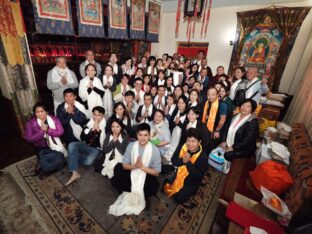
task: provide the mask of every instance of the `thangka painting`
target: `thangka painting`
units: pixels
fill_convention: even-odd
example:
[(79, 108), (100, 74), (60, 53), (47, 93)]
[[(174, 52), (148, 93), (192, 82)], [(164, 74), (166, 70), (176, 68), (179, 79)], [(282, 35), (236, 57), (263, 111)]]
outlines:
[(78, 28), (79, 34), (80, 36), (101, 38), (105, 37), (103, 21), (103, 9), (102, 0), (76, 0), (77, 10)]
[(159, 4), (153, 2), (149, 2), (149, 23), (148, 32), (151, 33), (158, 34), (159, 30), (160, 22), (160, 9), (161, 9)]
[(72, 22), (72, 17), (70, 0), (31, 0), (33, 8), (36, 30), (39, 33), (45, 34), (66, 35), (75, 35)]
[(79, 0), (80, 20), (81, 23), (84, 24), (101, 26), (103, 25), (102, 8), (102, 1), (100, 0)]
[(279, 51), (283, 38), (283, 34), (278, 30), (274, 24), (272, 24), (270, 17), (267, 17), (263, 23), (257, 25), (254, 30), (249, 33), (246, 37), (243, 46), (239, 62), (239, 66), (245, 66), (245, 68), (254, 67), (258, 67), (258, 74), (259, 78), (270, 78), (273, 72), (272, 68), (274, 67)]
[(148, 23), (147, 40), (154, 42), (157, 42), (158, 40), (158, 36), (160, 24), (160, 13), (161, 7), (159, 4), (150, 1), (149, 4), (149, 12)]
[(133, 39), (145, 40), (146, 39), (145, 26), (145, 0), (131, 0), (131, 15), (130, 22), (131, 26), (130, 27), (130, 38)]
[(36, 4), (38, 9), (38, 15), (40, 18), (44, 18), (58, 20), (64, 20), (69, 21), (69, 12), (68, 1), (66, 0), (36, 0)]
[(127, 1), (125, 0), (109, 0), (110, 12), (110, 28), (121, 29), (126, 29), (126, 13)]
[(145, 0), (132, 0), (131, 11), (131, 29), (133, 30), (137, 30), (144, 31), (145, 21)]

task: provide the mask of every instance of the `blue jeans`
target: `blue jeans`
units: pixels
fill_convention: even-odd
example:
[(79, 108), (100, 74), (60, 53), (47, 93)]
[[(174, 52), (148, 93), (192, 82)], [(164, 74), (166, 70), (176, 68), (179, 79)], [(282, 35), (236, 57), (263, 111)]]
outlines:
[(101, 150), (97, 148), (91, 147), (90, 147), (84, 142), (73, 142), (68, 145), (68, 165), (69, 171), (76, 171), (78, 168), (78, 163), (79, 163), (85, 166), (91, 166), (100, 154)]

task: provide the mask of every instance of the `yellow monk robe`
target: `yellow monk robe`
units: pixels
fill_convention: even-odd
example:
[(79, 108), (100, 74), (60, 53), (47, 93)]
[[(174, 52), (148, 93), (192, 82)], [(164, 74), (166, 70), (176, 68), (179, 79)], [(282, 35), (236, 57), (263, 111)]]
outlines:
[[(164, 190), (166, 194), (170, 197), (179, 192), (184, 186), (184, 181), (189, 174), (188, 170), (186, 165), (181, 165), (183, 166), (179, 166), (177, 172), (176, 177), (173, 183), (172, 184), (166, 183), (164, 186)], [(200, 150), (190, 158), (190, 162), (194, 165), (196, 161), (200, 155), (202, 151), (202, 147), (200, 144)], [(179, 158), (181, 158), (186, 154), (188, 149), (187, 148), (186, 144), (184, 144), (179, 154)]]
[(211, 108), (210, 107), (210, 112), (207, 120), (208, 111), (209, 107), (209, 101), (206, 102), (204, 108), (202, 119), (202, 121), (207, 127), (210, 132), (213, 132), (214, 128), (214, 126), (218, 110), (219, 106), (219, 101), (217, 98), (217, 100), (213, 102)]

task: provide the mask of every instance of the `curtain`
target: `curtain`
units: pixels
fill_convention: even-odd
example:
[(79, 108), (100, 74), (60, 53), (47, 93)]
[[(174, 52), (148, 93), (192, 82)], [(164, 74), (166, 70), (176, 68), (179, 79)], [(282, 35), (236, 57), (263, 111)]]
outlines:
[(301, 82), (296, 92), (289, 108), (284, 119), (285, 122), (290, 125), (297, 122), (302, 123), (304, 124), (309, 135), (311, 139), (312, 137), (312, 91), (311, 93), (312, 87), (312, 57), (309, 64), (309, 65)]
[(11, 2), (8, 0), (0, 0), (0, 69), (2, 70), (4, 83), (5, 83), (9, 94), (9, 98), (12, 102), (21, 133), (23, 133), (25, 123), (32, 113), (32, 107), (38, 98), (38, 94), (36, 86), (35, 79), (31, 62), (28, 49), (28, 45), (20, 6), (19, 2)]
[(291, 37), (295, 31), (300, 29), (302, 23), (311, 8), (306, 8), (302, 7), (298, 8), (278, 8), (274, 7), (271, 11), (270, 9), (269, 14), (272, 20), (275, 24), (279, 31), (284, 34), (284, 38), (279, 51), (279, 55), (276, 62), (276, 71), (272, 78), (274, 80), (273, 91), (278, 92), (278, 89), (283, 73), (285, 67), (288, 59), (287, 53), (289, 52), (289, 44)]

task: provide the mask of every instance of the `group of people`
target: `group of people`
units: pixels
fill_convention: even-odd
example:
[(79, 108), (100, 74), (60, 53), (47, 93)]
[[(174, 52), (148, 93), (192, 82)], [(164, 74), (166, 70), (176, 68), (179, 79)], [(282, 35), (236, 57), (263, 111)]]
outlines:
[(265, 95), (268, 91), (267, 81), (257, 79), (257, 68), (250, 68), (246, 71), (244, 67), (237, 67), (233, 76), (226, 75), (222, 66), (218, 67), (214, 77), (202, 50), (198, 52), (196, 59), (191, 60), (177, 54), (170, 56), (166, 54), (157, 59), (148, 53), (137, 62), (136, 58), (126, 58), (123, 65), (119, 66), (117, 55), (112, 53), (102, 72), (101, 65), (94, 60), (94, 53), (89, 49), (85, 54), (86, 59), (80, 66), (79, 70), (81, 78), (79, 82), (74, 72), (68, 68), (64, 57), (57, 58), (55, 67), (48, 72), (47, 85), (53, 94), (55, 116), (48, 113), (45, 103), (36, 103), (33, 109), (34, 117), (27, 122), (25, 132), (25, 139), (35, 146), (40, 167), (39, 175), (43, 177), (60, 169), (67, 163), (71, 176), (65, 185), (69, 185), (80, 178), (79, 165), (88, 166), (94, 165), (97, 171), (109, 179), (113, 187), (121, 194), (114, 204), (110, 206), (109, 211), (112, 215), (138, 214), (145, 208), (145, 197), (154, 195), (158, 192), (160, 185), (157, 177), (164, 172), (167, 178), (161, 187), (162, 191), (180, 203), (189, 199), (198, 189), (208, 167), (208, 156), (211, 150), (220, 145), (225, 151), (224, 157), (230, 161), (237, 158), (251, 156), (256, 148), (256, 139), (258, 135), (258, 123), (255, 114), (261, 95)]

